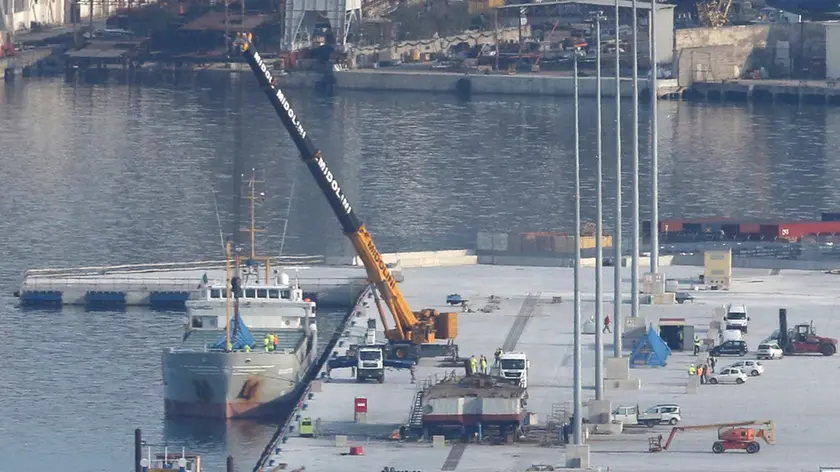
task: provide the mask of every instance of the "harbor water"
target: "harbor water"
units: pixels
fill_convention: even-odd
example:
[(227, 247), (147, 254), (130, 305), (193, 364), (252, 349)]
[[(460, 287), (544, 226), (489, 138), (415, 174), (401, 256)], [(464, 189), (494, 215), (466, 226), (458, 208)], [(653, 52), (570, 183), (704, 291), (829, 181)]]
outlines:
[[(0, 189), (0, 232), (5, 259), (0, 271), (1, 364), (0, 447), (4, 470), (22, 470), (37, 462), (41, 468), (108, 472), (131, 469), (133, 428), (140, 426), (149, 442), (177, 444), (203, 456), (209, 470), (222, 468), (226, 454), (233, 454), (242, 470), (250, 469), (276, 427), (271, 424), (164, 421), (159, 351), (180, 341), (184, 314), (132, 309), (116, 312), (18, 310), (12, 294), (26, 268), (221, 259), (215, 197), (224, 233), (234, 233), (240, 174), (255, 168), (265, 174), (267, 198), (257, 213), (267, 232), (260, 247), (270, 255), (279, 252), (289, 196), (292, 201), (284, 254), (352, 255), (338, 225), (262, 93), (248, 77), (241, 81), (192, 84), (181, 87), (72, 86), (53, 79), (19, 81), (0, 89)], [(478, 97), (468, 104), (448, 95), (349, 93), (330, 98), (292, 92), (297, 111), (384, 252), (474, 247), (476, 231), (571, 230), (574, 121), (571, 100)], [(730, 216), (734, 217), (807, 218), (840, 208), (840, 159), (840, 110), (822, 107), (742, 106), (661, 102), (660, 109), (661, 216), (666, 217)], [(582, 100), (584, 199), (594, 197), (595, 101)], [(610, 229), (615, 124), (613, 103), (605, 103), (605, 217)], [(625, 164), (630, 162), (630, 102), (623, 103)], [(648, 168), (642, 171), (642, 201), (647, 199)], [(594, 216), (594, 203), (583, 202), (583, 219)], [(642, 136), (642, 163), (647, 163), (647, 138)]]

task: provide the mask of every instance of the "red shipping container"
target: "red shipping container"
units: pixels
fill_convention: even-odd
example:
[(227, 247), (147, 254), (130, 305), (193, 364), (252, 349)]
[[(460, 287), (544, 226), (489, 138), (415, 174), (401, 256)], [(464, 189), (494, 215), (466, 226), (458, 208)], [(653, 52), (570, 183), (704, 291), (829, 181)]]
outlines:
[(553, 244), (552, 237), (547, 234), (541, 234), (536, 237), (536, 248), (538, 252), (545, 253), (552, 253)]

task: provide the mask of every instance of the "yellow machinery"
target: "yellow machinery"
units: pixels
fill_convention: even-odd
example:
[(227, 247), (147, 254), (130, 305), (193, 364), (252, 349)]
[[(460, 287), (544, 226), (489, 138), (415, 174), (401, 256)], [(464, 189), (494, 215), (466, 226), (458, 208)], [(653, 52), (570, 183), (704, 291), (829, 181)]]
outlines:
[(356, 214), (341, 185), (321, 154), (310, 138), (284, 91), (280, 89), (270, 67), (253, 47), (250, 35), (244, 35), (237, 40), (237, 44), (260, 84), (298, 149), (302, 158), (338, 219), (345, 234), (352, 244), (367, 273), (368, 278), (375, 286), (392, 315), (394, 327), (390, 328), (384, 314), (380, 315), (391, 348), (387, 353), (389, 357), (410, 358), (425, 356), (453, 355), (457, 350), (451, 342), (444, 345), (437, 343), (438, 339), (454, 339), (457, 335), (457, 313), (441, 313), (430, 308), (413, 313), (392, 274), (377, 248), (370, 233)]

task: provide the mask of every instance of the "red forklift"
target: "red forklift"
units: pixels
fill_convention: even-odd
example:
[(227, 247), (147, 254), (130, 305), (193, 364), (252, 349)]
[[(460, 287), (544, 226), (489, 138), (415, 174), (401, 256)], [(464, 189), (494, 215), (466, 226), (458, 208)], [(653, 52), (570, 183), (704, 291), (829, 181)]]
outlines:
[(786, 308), (779, 309), (779, 328), (778, 343), (785, 355), (800, 354), (821, 354), (824, 356), (831, 356), (836, 353), (838, 340), (832, 338), (817, 336), (813, 321), (808, 324), (800, 324), (791, 329), (788, 329)]
[(757, 441), (759, 437), (768, 444), (775, 444), (774, 427), (773, 421), (765, 421), (752, 421), (691, 426), (678, 426), (673, 428), (665, 444), (662, 443), (662, 435), (649, 438), (649, 452), (660, 452), (668, 450), (677, 432), (713, 429), (717, 429), (717, 439), (712, 445), (712, 452), (719, 454), (732, 450), (743, 450), (750, 454), (760, 452), (760, 445)]

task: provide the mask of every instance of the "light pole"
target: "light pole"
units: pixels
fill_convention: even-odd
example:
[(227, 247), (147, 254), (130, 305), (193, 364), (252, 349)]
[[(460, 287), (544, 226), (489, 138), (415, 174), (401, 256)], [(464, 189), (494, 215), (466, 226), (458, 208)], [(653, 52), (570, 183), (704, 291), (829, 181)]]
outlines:
[(651, 108), (651, 137), (650, 141), (651, 171), (651, 212), (650, 235), (650, 272), (654, 274), (658, 273), (659, 265), (659, 225), (658, 202), (658, 90), (656, 36), (656, 1), (652, 0), (649, 21), (650, 80)]
[(597, 137), (596, 160), (596, 233), (595, 312), (595, 400), (603, 400), (603, 344), (602, 333), (603, 311), (603, 250), (602, 237), (603, 233), (602, 156), (602, 92), (601, 83), (602, 79), (601, 68), (601, 32), (600, 23), (602, 19), (603, 12), (598, 10), (595, 14), (596, 77), (596, 116), (597, 126), (596, 133)]
[(614, 357), (621, 357), (622, 351), (621, 324), (622, 292), (622, 267), (623, 263), (622, 244), (622, 167), (621, 110), (620, 54), (619, 28), (620, 24), (620, 5), (619, 0), (615, 0), (615, 68), (616, 130), (616, 198), (613, 244), (615, 250), (614, 273), (613, 337)]
[(632, 126), (633, 134), (632, 165), (632, 203), (631, 268), (631, 317), (635, 318), (639, 316), (639, 286), (638, 282), (639, 268), (639, 167), (639, 102), (638, 51), (638, 19), (637, 0), (632, 0), (632, 70), (633, 83), (632, 92), (633, 122)]
[(574, 385), (573, 389), (574, 409), (573, 427), (574, 431), (574, 445), (581, 445), (582, 412), (581, 345), (581, 315), (580, 298), (581, 232), (580, 175), (580, 141), (579, 102), (578, 63), (577, 51), (574, 53), (574, 101), (575, 123), (575, 236), (575, 247), (574, 282), (574, 304), (573, 308), (574, 342)]

